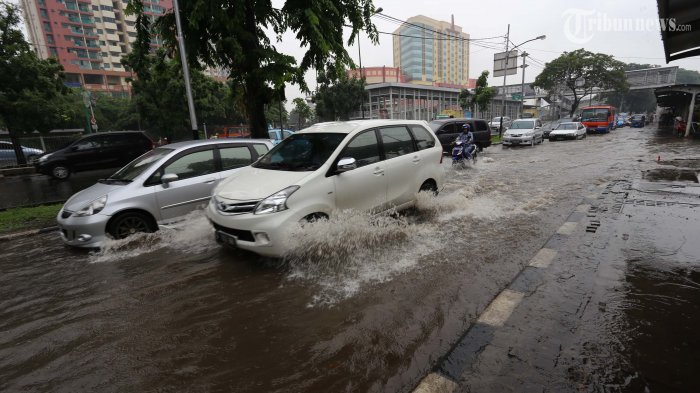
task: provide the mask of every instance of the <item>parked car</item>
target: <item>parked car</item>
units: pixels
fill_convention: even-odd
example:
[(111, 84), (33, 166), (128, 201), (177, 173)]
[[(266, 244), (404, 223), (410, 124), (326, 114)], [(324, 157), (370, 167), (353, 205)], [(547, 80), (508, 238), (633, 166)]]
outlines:
[(298, 223), (331, 216), (335, 212), (349, 209), (378, 212), (391, 208), (402, 209), (413, 205), (420, 190), (436, 192), (443, 186), (444, 175), (442, 147), (426, 122), (414, 120), (362, 120), (357, 121), (320, 123), (298, 132), (284, 140), (258, 161), (230, 176), (216, 187), (206, 213), (214, 227), (217, 241), (264, 255), (276, 257), (283, 255), (287, 248), (285, 235)]
[(544, 139), (541, 120), (538, 117), (533, 119), (517, 119), (513, 121), (510, 128), (503, 134), (502, 143), (505, 146), (527, 144), (534, 146), (535, 144), (542, 143)]
[[(17, 165), (17, 161), (15, 152), (13, 146), (11, 142), (4, 141), (0, 141), (0, 167)], [(43, 150), (22, 146), (21, 147), (23, 153), (27, 163), (32, 164), (40, 155), (44, 154)]]
[(107, 235), (119, 240), (137, 232), (154, 232), (161, 225), (174, 222), (186, 214), (207, 203), (215, 186), (223, 179), (253, 162), (272, 148), (272, 143), (267, 140), (245, 139), (222, 139), (179, 142), (156, 148), (137, 158), (106, 179), (101, 179), (94, 185), (73, 195), (65, 204), (56, 218), (64, 243), (70, 246), (94, 248), (102, 245)]
[(487, 122), (485, 120), (477, 119), (455, 118), (449, 118), (447, 119), (439, 119), (431, 121), (429, 125), (432, 130), (437, 136), (445, 153), (451, 153), (451, 146), (457, 137), (461, 133), (464, 124), (469, 124), (474, 137), (475, 143), (480, 150), (481, 150), (491, 145), (491, 137)]
[(272, 129), (268, 130), (268, 133), (269, 137), (274, 145), (278, 144), (280, 142), (290, 136), (294, 134), (294, 132), (290, 130), (276, 128), (278, 129)]
[[(489, 129), (493, 132), (498, 133), (500, 126), (500, 117), (495, 117), (488, 123)], [(503, 119), (503, 131), (504, 131), (511, 126), (512, 121), (510, 117), (504, 116)]]
[(550, 142), (554, 141), (570, 139), (570, 140), (583, 139), (587, 137), (586, 127), (582, 123), (578, 122), (563, 122), (558, 125), (555, 129), (550, 132), (548, 137)]
[(633, 114), (631, 118), (631, 127), (636, 128), (640, 128), (645, 126), (646, 124), (646, 116), (642, 114)]
[(119, 168), (153, 148), (155, 144), (142, 132), (130, 131), (93, 134), (83, 137), (56, 151), (40, 156), (35, 165), (38, 173), (49, 175), (60, 180), (66, 180), (72, 173), (83, 171), (98, 169)]
[(544, 139), (548, 139), (550, 134), (552, 130), (556, 129), (561, 123), (572, 122), (577, 122), (576, 117), (566, 117), (559, 119), (551, 122), (549, 127), (545, 128), (543, 125), (542, 129), (543, 133), (543, 137)]

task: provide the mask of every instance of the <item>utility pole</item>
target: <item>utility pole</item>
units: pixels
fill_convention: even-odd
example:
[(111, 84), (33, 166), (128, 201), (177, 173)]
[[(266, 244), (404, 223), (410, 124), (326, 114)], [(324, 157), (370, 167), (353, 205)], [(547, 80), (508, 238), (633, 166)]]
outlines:
[(521, 67), (523, 71), (522, 73), (521, 92), (520, 113), (520, 117), (522, 117), (522, 115), (524, 107), (524, 96), (525, 92), (524, 88), (525, 74), (525, 69), (528, 65), (526, 63), (526, 58), (529, 54), (527, 52), (523, 52), (521, 56), (523, 57), (523, 63)]
[[(360, 73), (360, 81), (364, 80), (363, 79), (363, 71), (361, 57), (361, 53), (360, 38), (359, 33), (357, 38), (358, 46), (358, 54)], [(365, 118), (364, 109), (364, 94), (362, 94), (361, 105), (361, 118), (363, 119)]]
[(178, 0), (173, 0), (173, 10), (175, 15), (177, 34), (177, 39), (178, 41), (185, 85), (187, 99), (193, 140), (199, 139), (197, 120), (193, 100), (190, 82), (190, 78), (188, 65), (182, 33), (181, 22), (180, 18)]
[(506, 39), (505, 59), (505, 63), (503, 79), (502, 92), (503, 93), (502, 100), (502, 111), (500, 116), (499, 129), (499, 139), (502, 135), (503, 129), (503, 118), (505, 114), (506, 106), (505, 101), (506, 91), (505, 86), (506, 88), (506, 81), (508, 65), (509, 55), (509, 45), (510, 39), (509, 41), (510, 24), (508, 24)]

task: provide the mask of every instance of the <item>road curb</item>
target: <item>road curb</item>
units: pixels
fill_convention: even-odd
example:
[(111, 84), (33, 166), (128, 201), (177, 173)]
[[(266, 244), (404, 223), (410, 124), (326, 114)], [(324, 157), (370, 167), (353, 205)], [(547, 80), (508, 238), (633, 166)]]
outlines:
[(31, 230), (0, 235), (0, 241), (10, 241), (15, 239), (29, 237), (41, 234), (52, 232), (58, 230), (58, 226), (48, 226), (50, 227), (45, 227), (38, 229)]
[(561, 244), (572, 235), (586, 215), (580, 212), (590, 207), (586, 202), (586, 198), (582, 198), (575, 208), (566, 218), (564, 222), (547, 240), (533, 257), (493, 299), (487, 305), (478, 316), (474, 323), (467, 329), (446, 354), (442, 356), (438, 362), (411, 392), (416, 393), (453, 393), (459, 388), (460, 375), (477, 360), (481, 351), (491, 340), (499, 327), (503, 325), (520, 303), (524, 297), (531, 295), (538, 288), (541, 273), (548, 268), (557, 255)]

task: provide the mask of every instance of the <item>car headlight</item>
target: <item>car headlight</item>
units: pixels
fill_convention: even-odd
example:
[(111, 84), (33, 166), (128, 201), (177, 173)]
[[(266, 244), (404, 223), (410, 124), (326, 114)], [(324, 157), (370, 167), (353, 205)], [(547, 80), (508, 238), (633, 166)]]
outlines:
[(290, 186), (266, 198), (259, 202), (255, 209), (254, 214), (263, 214), (268, 213), (279, 212), (287, 209), (286, 203), (288, 198), (297, 190), (301, 187), (297, 186)]
[(106, 205), (107, 199), (107, 195), (105, 195), (91, 202), (86, 206), (82, 209), (78, 211), (73, 214), (74, 216), (81, 217), (93, 215), (98, 213), (103, 210)]

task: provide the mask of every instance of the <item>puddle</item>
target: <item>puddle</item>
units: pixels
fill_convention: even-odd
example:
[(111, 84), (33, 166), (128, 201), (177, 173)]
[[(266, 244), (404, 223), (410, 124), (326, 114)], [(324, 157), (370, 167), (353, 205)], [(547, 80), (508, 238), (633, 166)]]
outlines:
[(661, 169), (654, 169), (643, 172), (643, 179), (650, 181), (681, 181), (698, 183), (697, 170), (685, 169), (659, 168)]

